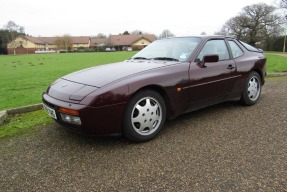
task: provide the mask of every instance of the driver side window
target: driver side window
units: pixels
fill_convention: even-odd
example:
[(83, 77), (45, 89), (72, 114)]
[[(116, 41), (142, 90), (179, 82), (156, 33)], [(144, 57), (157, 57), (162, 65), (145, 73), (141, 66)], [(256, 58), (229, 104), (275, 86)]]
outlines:
[(219, 56), (219, 59), (220, 61), (225, 60), (229, 60), (230, 58), (228, 50), (224, 40), (209, 40), (205, 45), (199, 54), (197, 58), (198, 60), (199, 58), (201, 62), (202, 61), (204, 56), (207, 55), (214, 55), (214, 54)]

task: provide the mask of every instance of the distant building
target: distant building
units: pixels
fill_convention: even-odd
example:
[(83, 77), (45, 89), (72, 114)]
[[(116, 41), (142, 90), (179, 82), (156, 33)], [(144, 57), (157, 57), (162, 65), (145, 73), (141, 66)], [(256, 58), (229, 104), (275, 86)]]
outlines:
[[(55, 44), (57, 37), (41, 37), (23, 36), (19, 36), (14, 40), (7, 45), (8, 53), (9, 54), (14, 54), (14, 49), (17, 55), (18, 54), (29, 54), (36, 53), (55, 52), (59, 50)], [(81, 47), (88, 49), (90, 45), (90, 37), (86, 36), (78, 36), (80, 37), (70, 36), (71, 40), (73, 44), (73, 49), (76, 50)]]
[(115, 48), (117, 51), (121, 51), (125, 50), (129, 47), (130, 47), (134, 50), (141, 50), (152, 42), (156, 40), (156, 37), (153, 35), (148, 34), (140, 35), (135, 34), (133, 35), (111, 35), (109, 38), (91, 39), (91, 47), (102, 46), (111, 48)]
[[(71, 50), (86, 49), (94, 49), (98, 47), (107, 48), (113, 48), (119, 51), (127, 50), (130, 46), (134, 50), (139, 50), (143, 48), (148, 45), (157, 38), (153, 35), (146, 34), (144, 35), (112, 35), (108, 38), (91, 38), (87, 36), (70, 36), (71, 42), (72, 42), (72, 46)], [(58, 37), (41, 37), (23, 36), (19, 36), (14, 40), (7, 44), (8, 54), (22, 54), (45, 53), (50, 53), (60, 51), (55, 44), (55, 42)]]

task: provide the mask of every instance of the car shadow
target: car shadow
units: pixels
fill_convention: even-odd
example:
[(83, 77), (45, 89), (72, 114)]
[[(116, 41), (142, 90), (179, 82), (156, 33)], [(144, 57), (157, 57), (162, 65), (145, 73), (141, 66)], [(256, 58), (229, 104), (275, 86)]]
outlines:
[[(223, 121), (226, 123), (234, 120), (231, 119), (237, 118), (237, 115), (240, 114), (252, 111), (256, 112), (259, 105), (266, 105), (268, 99), (267, 94), (263, 93), (259, 101), (254, 105), (249, 106), (243, 105), (237, 101), (229, 101), (221, 103), (204, 108), (194, 111), (180, 115), (176, 119), (168, 120), (165, 125), (164, 129), (159, 133), (162, 135), (168, 135), (177, 134), (180, 138), (180, 134), (187, 133), (195, 130), (200, 132), (200, 129), (208, 125), (210, 128), (210, 124), (215, 125)], [(202, 133), (207, 134), (211, 134), (217, 129), (208, 130), (208, 128), (204, 128), (205, 129)], [(183, 131), (180, 133), (178, 132)], [(212, 126), (215, 127), (217, 126)]]
[(50, 137), (54, 136), (56, 140), (58, 139), (71, 143), (71, 142), (76, 145), (87, 146), (85, 145), (98, 146), (116, 146), (137, 145), (141, 145), (147, 143), (151, 143), (158, 140), (164, 139), (164, 137), (179, 131), (183, 129), (189, 130), (194, 128), (187, 126), (178, 126), (186, 121), (191, 125), (193, 120), (200, 120), (200, 118), (207, 118), (212, 115), (217, 113), (222, 110), (228, 115), (229, 111), (238, 109), (246, 107), (241, 105), (236, 102), (227, 102), (219, 104), (215, 105), (205, 108), (184, 114), (179, 116), (175, 119), (169, 120), (166, 122), (164, 127), (159, 134), (159, 136), (152, 140), (147, 142), (141, 143), (137, 143), (129, 141), (121, 136), (120, 135), (114, 136), (91, 136), (83, 135), (76, 133), (57, 124), (56, 123), (46, 129), (47, 133)]
[(84, 135), (70, 130), (54, 122), (52, 126), (47, 128), (47, 130), (49, 133), (49, 135), (55, 137), (52, 139), (60, 139), (63, 141), (77, 145), (97, 145), (101, 146), (114, 145), (125, 144), (129, 144), (130, 142), (126, 140), (119, 135), (105, 136), (94, 136)]

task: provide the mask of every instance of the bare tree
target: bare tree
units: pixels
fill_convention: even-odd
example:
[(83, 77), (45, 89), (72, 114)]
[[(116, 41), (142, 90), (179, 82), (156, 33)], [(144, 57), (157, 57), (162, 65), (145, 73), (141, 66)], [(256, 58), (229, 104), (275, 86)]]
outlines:
[(102, 33), (98, 33), (95, 37), (94, 35), (94, 38), (107, 38), (107, 36), (106, 35)]
[(242, 13), (238, 16), (232, 18), (225, 23), (220, 32), (221, 34), (226, 35), (231, 35), (243, 40), (247, 42), (252, 45), (254, 45), (259, 42), (266, 43), (270, 37), (276, 36), (281, 34), (283, 29), (282, 26), (283, 21), (282, 17), (275, 13), (276, 7), (268, 5), (264, 3), (260, 3), (244, 7)]
[(287, 9), (287, 0), (281, 0), (280, 5), (281, 8), (283, 8)]
[(244, 23), (247, 18), (246, 18), (242, 16), (237, 16), (230, 19), (226, 22), (218, 33), (215, 34), (218, 34), (228, 36), (235, 36), (239, 39), (245, 40), (244, 39), (244, 37), (248, 34), (246, 34), (248, 30), (246, 29), (248, 28), (243, 28)]
[(163, 31), (159, 36), (158, 39), (161, 39), (170, 37), (174, 37), (175, 36), (170, 30), (166, 29), (164, 30)]
[[(13, 49), (13, 54), (16, 55), (16, 49), (20, 47), (25, 48), (25, 47), (27, 44), (27, 39), (24, 38), (18, 39), (17, 38), (7, 44), (7, 48)], [(28, 55), (28, 50), (27, 53)], [(20, 37), (19, 35), (18, 37)]]
[(131, 34), (127, 31), (125, 31), (121, 34), (124, 35), (129, 35)]
[(134, 34), (139, 35), (145, 34), (143, 31), (139, 30), (133, 30), (135, 31), (131, 31), (130, 34)]
[(24, 27), (16, 24), (14, 21), (10, 21), (3, 27), (6, 29), (10, 31), (10, 32), (15, 31), (19, 33), (24, 33)]
[(64, 50), (67, 52), (72, 49), (73, 45), (72, 39), (70, 35), (63, 35), (65, 36), (57, 37), (54, 43), (59, 50), (63, 49)]
[(16, 24), (15, 22), (11, 21), (9, 21), (4, 27), (4, 29), (8, 31), (8, 33), (6, 33), (6, 37), (4, 37), (5, 40), (8, 44), (7, 43), (7, 47), (12, 48), (14, 51), (14, 55), (16, 55), (16, 48), (20, 47), (24, 47), (22, 46), (26, 45), (27, 41), (15, 41), (18, 36), (22, 34), (24, 34), (24, 27)]

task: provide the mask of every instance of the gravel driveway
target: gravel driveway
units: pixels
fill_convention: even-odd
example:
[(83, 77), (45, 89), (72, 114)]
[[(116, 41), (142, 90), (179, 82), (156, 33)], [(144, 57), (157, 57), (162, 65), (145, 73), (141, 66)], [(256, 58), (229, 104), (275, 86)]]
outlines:
[(0, 191), (137, 191), (258, 191), (287, 191), (287, 77), (280, 78), (269, 79), (263, 89), (261, 100), (257, 105), (250, 107), (241, 106), (233, 102), (221, 104), (181, 116), (175, 120), (167, 122), (165, 128), (156, 139), (146, 143), (134, 144), (120, 138), (88, 138), (74, 134), (54, 124), (44, 127), (39, 127), (40, 131), (32, 135), (0, 139)]

